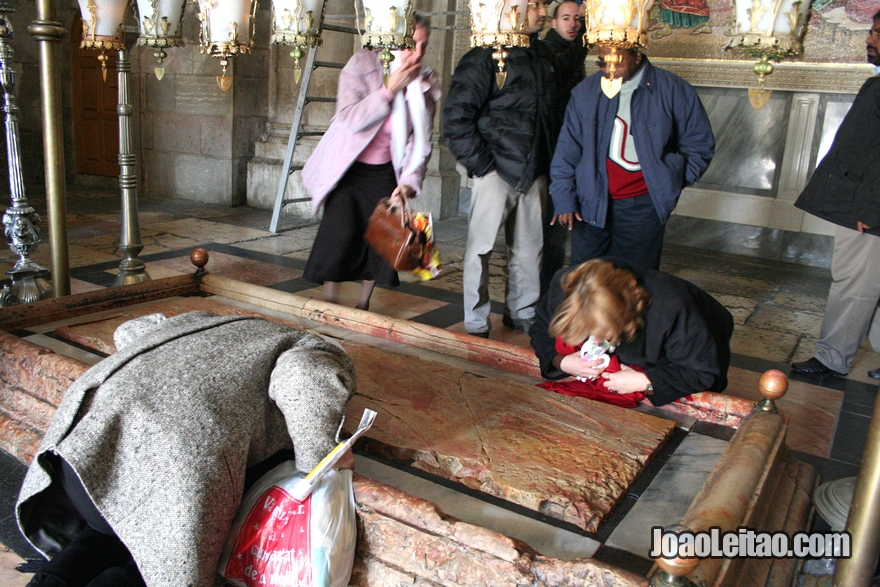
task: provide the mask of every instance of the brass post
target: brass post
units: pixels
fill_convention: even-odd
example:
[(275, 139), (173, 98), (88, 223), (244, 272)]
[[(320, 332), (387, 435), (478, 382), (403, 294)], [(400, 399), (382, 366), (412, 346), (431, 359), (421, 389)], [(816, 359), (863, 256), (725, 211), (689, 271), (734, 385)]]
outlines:
[(876, 401), (862, 460), (845, 529), (851, 533), (852, 557), (838, 560), (833, 579), (833, 585), (841, 587), (858, 587), (870, 585), (874, 575), (874, 571), (880, 552), (880, 401)]
[(55, 297), (69, 295), (70, 289), (65, 183), (61, 105), (59, 54), (59, 43), (66, 33), (61, 23), (54, 21), (55, 13), (53, 0), (36, 0), (37, 18), (27, 29), (38, 44), (40, 53), (40, 77), (47, 214), (51, 255), (52, 292)]
[(132, 152), (132, 142), (131, 119), (133, 109), (130, 100), (129, 79), (131, 67), (127, 49), (118, 49), (117, 69), (118, 73), (118, 104), (117, 109), (119, 120), (119, 152), (122, 223), (121, 227), (120, 248), (125, 257), (120, 263), (119, 272), (114, 284), (118, 286), (146, 281), (151, 278), (146, 271), (146, 265), (138, 256), (143, 248), (139, 225), (137, 195), (136, 157)]

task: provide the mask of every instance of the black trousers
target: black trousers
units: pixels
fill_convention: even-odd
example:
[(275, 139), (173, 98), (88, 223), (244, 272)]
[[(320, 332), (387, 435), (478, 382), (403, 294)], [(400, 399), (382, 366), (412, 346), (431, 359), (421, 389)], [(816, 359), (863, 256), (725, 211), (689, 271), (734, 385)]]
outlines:
[(86, 528), (81, 531), (32, 578), (27, 587), (146, 587), (130, 552), (114, 532), (95, 506), (72, 467), (61, 456), (50, 457), (52, 468), (57, 472), (57, 479), (72, 504), (86, 524)]
[(88, 527), (73, 538), (73, 540), (51, 559), (43, 569), (34, 575), (27, 587), (146, 587), (144, 582), (130, 553), (116, 535), (107, 535)]

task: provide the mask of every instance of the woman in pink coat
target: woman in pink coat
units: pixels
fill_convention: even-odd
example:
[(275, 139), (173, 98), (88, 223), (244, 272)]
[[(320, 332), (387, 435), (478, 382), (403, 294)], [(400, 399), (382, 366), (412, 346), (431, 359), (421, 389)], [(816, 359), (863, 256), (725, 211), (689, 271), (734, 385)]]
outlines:
[(432, 148), (431, 138), (435, 108), (439, 93), (437, 73), (421, 64), (429, 38), (429, 23), (425, 17), (416, 14), (413, 51), (401, 51), (392, 64), (387, 86), (383, 85), (382, 65), (375, 51), (361, 49), (348, 62), (340, 74), (337, 96), (337, 110), (328, 130), (305, 165), (302, 174), (303, 184), (311, 194), (313, 215), (324, 205), (323, 217), (303, 275), (308, 281), (324, 284), (324, 296), (327, 301), (337, 303), (340, 281), (361, 281), (361, 293), (357, 308), (368, 309), (374, 285), (399, 285), (396, 271), (376, 254), (363, 240), (369, 217), (381, 199), (389, 197), (401, 204), (406, 200), (419, 194)]

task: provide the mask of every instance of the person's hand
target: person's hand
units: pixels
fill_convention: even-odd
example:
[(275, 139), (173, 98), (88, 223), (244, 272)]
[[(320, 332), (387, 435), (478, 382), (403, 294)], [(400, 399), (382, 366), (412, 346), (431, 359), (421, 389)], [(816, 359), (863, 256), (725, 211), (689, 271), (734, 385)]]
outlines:
[(350, 449), (344, 452), (337, 462), (335, 466), (339, 469), (349, 469), (353, 470), (355, 466), (355, 459), (353, 454)]
[(865, 224), (860, 221), (857, 221), (857, 229), (859, 233), (864, 233), (865, 230), (869, 230), (872, 228), (871, 227)]
[(605, 381), (605, 386), (608, 390), (618, 394), (629, 394), (639, 392), (646, 392), (649, 380), (644, 373), (637, 371), (626, 365), (621, 365), (621, 371), (614, 373), (603, 372), (601, 376)]
[(390, 202), (392, 206), (396, 205), (404, 207), (408, 199), (412, 198), (414, 194), (414, 189), (408, 185), (400, 185), (395, 188), (390, 197)]
[(417, 59), (413, 57), (414, 52), (407, 51), (403, 51), (398, 58), (402, 60), (400, 67), (393, 72), (389, 77), (387, 85), (387, 89), (396, 94), (398, 92), (402, 90), (418, 77), (421, 71), (421, 62)]
[(560, 364), (560, 369), (565, 372), (573, 376), (586, 378), (592, 380), (594, 380), (604, 372), (604, 367), (601, 366), (604, 361), (600, 358), (589, 360), (583, 359), (579, 352), (564, 356)]
[(580, 214), (576, 212), (577, 213), (567, 213), (553, 216), (550, 222), (551, 226), (558, 222), (561, 226), (565, 227), (569, 230), (573, 230), (575, 218), (578, 221), (583, 221), (583, 220)]

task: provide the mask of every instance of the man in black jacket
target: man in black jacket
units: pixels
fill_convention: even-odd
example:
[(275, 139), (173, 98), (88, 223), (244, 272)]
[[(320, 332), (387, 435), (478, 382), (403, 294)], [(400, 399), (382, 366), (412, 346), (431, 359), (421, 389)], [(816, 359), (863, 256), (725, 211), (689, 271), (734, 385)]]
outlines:
[[(492, 58), (493, 49), (477, 47), (464, 55), (455, 70), (441, 116), (443, 134), (451, 151), (474, 179), (463, 270), (463, 287), (465, 326), (468, 333), (487, 338), (490, 330), (490, 303), (488, 291), (489, 259), (499, 230), (504, 226), (508, 251), (508, 275), (506, 291), (505, 326), (527, 330), (533, 321), (540, 293), (539, 277), (543, 242), (542, 231), (542, 205), (547, 199), (547, 173), (558, 129), (553, 122), (556, 93), (556, 76), (548, 49), (535, 39), (530, 47), (509, 47), (505, 64), (506, 80), (500, 89), (496, 82), (497, 62)], [(531, 34), (542, 30), (546, 14), (543, 0), (528, 3), (528, 24)]]
[[(880, 11), (874, 15), (872, 30), (866, 40), (867, 61), (875, 66), (875, 75), (865, 82), (838, 130), (831, 147), (795, 204), (799, 208), (835, 224), (835, 240), (831, 270), (832, 280), (816, 355), (808, 360), (791, 364), (793, 372), (809, 375), (847, 375), (860, 344), (867, 334), (874, 350), (880, 352), (880, 227), (880, 105)], [(871, 377), (880, 379), (880, 368), (867, 372)]]
[[(586, 4), (578, 4), (571, 0), (565, 0), (557, 6), (551, 21), (551, 27), (542, 41), (553, 55), (558, 81), (556, 105), (553, 112), (557, 129), (561, 128), (572, 89), (585, 78), (584, 63), (588, 50), (583, 40), (586, 29), (583, 16)], [(544, 213), (543, 234), (544, 238), (543, 257), (540, 278), (540, 288), (542, 297), (549, 288), (552, 279), (556, 272), (564, 266), (568, 229), (560, 223), (554, 222), (555, 214), (552, 199), (548, 198)]]

